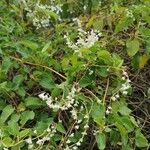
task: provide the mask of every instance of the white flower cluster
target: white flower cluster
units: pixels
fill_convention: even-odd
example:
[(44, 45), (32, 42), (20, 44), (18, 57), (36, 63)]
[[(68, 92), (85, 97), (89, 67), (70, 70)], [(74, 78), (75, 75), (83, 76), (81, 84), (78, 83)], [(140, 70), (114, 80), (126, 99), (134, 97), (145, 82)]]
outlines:
[(79, 102), (75, 100), (75, 92), (77, 91), (74, 86), (73, 86), (71, 90), (66, 98), (66, 99), (63, 104), (57, 100), (57, 96), (54, 100), (50, 95), (49, 97), (49, 94), (44, 92), (40, 94), (39, 93), (39, 98), (40, 98), (44, 101), (45, 101), (48, 106), (53, 109), (54, 109), (69, 110), (67, 109), (72, 108), (71, 112), (74, 119), (78, 118), (77, 117), (76, 110), (75, 112), (75, 107), (77, 107), (79, 103), (77, 103)]
[[(46, 141), (50, 141), (51, 138), (55, 135), (56, 131), (56, 126), (57, 125), (53, 124), (51, 126), (47, 128), (46, 133), (46, 135), (41, 138), (38, 138), (38, 140), (36, 142), (37, 145), (43, 145)], [(28, 149), (33, 149), (34, 145), (32, 140), (34, 140), (30, 137), (26, 139), (25, 140), (25, 141), (28, 145)], [(34, 133), (36, 134), (37, 133), (35, 129)]]
[(135, 18), (133, 14), (132, 10), (130, 10), (126, 9), (126, 16), (133, 19), (135, 22)]
[[(129, 88), (131, 88), (130, 82), (132, 82), (130, 80), (127, 72), (123, 70), (123, 74), (122, 78), (121, 78), (124, 83), (120, 86), (122, 87), (117, 91), (118, 92), (114, 94), (111, 98), (112, 101), (115, 101), (119, 99), (120, 97), (119, 93), (121, 92), (123, 95), (127, 95), (128, 93)], [(106, 110), (106, 113), (107, 115), (110, 114), (112, 109), (111, 106), (108, 106)]]
[(106, 111), (106, 115), (110, 114), (112, 109), (111, 105), (110, 107), (109, 105)]
[[(85, 129), (81, 132), (81, 136), (82, 135), (80, 139), (77, 139), (79, 140), (75, 143), (71, 145), (67, 145), (71, 143), (71, 139), (76, 135), (73, 133), (71, 133), (68, 137), (68, 141), (67, 139), (66, 144), (67, 144), (65, 150), (69, 149), (70, 150), (71, 147), (71, 150), (77, 150), (81, 145), (83, 141), (85, 136), (87, 135), (87, 131), (89, 127), (88, 122), (88, 120), (87, 121), (83, 128)], [(83, 120), (78, 120), (77, 124), (79, 124), (75, 126), (75, 129), (78, 129), (80, 125), (80, 124), (82, 121)], [(89, 119), (89, 115), (88, 117), (85, 118), (87, 119)]]
[(26, 0), (22, 0), (24, 6), (26, 11), (27, 11), (27, 17), (31, 19), (33, 23), (34, 26), (38, 29), (42, 27), (44, 27), (45, 28), (50, 26), (51, 24), (51, 18), (50, 14), (52, 13), (56, 13), (54, 14), (58, 15), (58, 19), (61, 20), (60, 15), (60, 14), (62, 11), (62, 5), (54, 5), (53, 1), (51, 1), (51, 5), (41, 4), (38, 2), (31, 5), (30, 2), (31, 1)]
[(32, 138), (30, 136), (27, 140), (26, 138), (25, 140), (28, 145), (28, 149), (32, 149), (34, 145), (33, 146)]
[(68, 33), (63, 37), (66, 39), (68, 47), (72, 49), (76, 52), (80, 52), (78, 51), (82, 48), (89, 48), (93, 46), (98, 40), (99, 38), (102, 34), (98, 31), (97, 30), (93, 30), (93, 29), (87, 32), (86, 31), (82, 29), (81, 23), (79, 19), (74, 19), (74, 21), (77, 21), (78, 25), (78, 39), (75, 43), (71, 41), (68, 35)]
[(122, 85), (121, 89), (119, 90), (121, 91), (123, 95), (127, 95), (128, 93), (128, 89), (131, 88), (130, 81), (131, 83), (131, 81), (128, 76), (128, 73), (125, 71), (123, 71), (123, 75), (122, 80), (125, 81)]

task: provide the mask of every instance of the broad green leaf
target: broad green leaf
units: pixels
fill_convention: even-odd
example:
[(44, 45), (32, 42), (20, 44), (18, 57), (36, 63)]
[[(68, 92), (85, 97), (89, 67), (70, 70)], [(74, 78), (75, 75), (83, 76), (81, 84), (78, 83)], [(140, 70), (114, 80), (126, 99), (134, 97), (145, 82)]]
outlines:
[(96, 74), (99, 75), (103, 77), (107, 77), (109, 74), (108, 67), (98, 67), (96, 70)]
[(96, 123), (100, 126), (102, 126), (106, 123), (104, 121), (105, 113), (105, 109), (104, 105), (100, 104), (99, 104), (96, 102), (95, 101), (92, 107), (92, 112), (91, 110), (92, 117)]
[(24, 45), (24, 46), (33, 50), (39, 49), (38, 48), (38, 44), (34, 42), (28, 40), (24, 40), (19, 42)]
[(21, 114), (21, 119), (20, 123), (22, 126), (29, 120), (30, 120), (34, 119), (35, 113), (32, 111), (26, 111)]
[(133, 20), (132, 18), (126, 16), (122, 18), (121, 18), (117, 24), (115, 28), (115, 31), (113, 32), (117, 33), (126, 29), (127, 29), (128, 26), (132, 24)]
[(24, 81), (24, 76), (22, 75), (16, 75), (13, 79), (13, 90), (17, 90), (22, 82)]
[(99, 59), (104, 61), (106, 65), (107, 64), (112, 65), (112, 57), (110, 53), (111, 52), (109, 52), (106, 50), (100, 50), (98, 53), (98, 55)]
[(15, 135), (17, 136), (19, 133), (19, 127), (18, 123), (11, 120), (11, 121), (8, 122), (8, 129), (6, 130), (8, 130), (10, 134)]
[(5, 73), (6, 75), (12, 65), (12, 62), (9, 58), (5, 57), (7, 58), (3, 58), (2, 67), (2, 69)]
[(53, 122), (53, 118), (51, 117), (52, 118), (48, 118), (44, 115), (41, 117), (43, 117), (42, 120), (38, 121), (35, 127), (35, 130), (40, 134), (44, 132)]
[(120, 104), (119, 109), (118, 111), (123, 115), (127, 115), (128, 116), (131, 112), (131, 111), (126, 105)]
[(41, 106), (44, 106), (45, 104), (43, 101), (36, 97), (27, 97), (25, 100), (25, 106), (28, 107), (32, 107), (30, 108), (34, 107), (37, 108)]
[(4, 137), (2, 141), (3, 143), (6, 147), (11, 147), (9, 146), (13, 145), (14, 141), (9, 137)]
[(3, 110), (1, 115), (0, 118), (0, 124), (3, 124), (14, 111), (14, 109), (11, 105), (7, 105)]
[(110, 141), (111, 145), (116, 146), (118, 142), (119, 142), (121, 137), (120, 138), (120, 133), (118, 131), (114, 130), (113, 129), (110, 133)]
[(31, 131), (31, 129), (25, 129), (19, 132), (19, 138), (24, 138), (28, 136)]
[(150, 29), (145, 27), (141, 27), (140, 26), (139, 31), (145, 38), (149, 38), (150, 36)]
[(127, 131), (123, 125), (122, 124), (120, 120), (118, 118), (117, 121), (115, 124), (118, 129), (120, 133), (123, 145), (124, 146), (127, 144), (128, 140), (128, 135)]
[(127, 130), (128, 132), (132, 132), (134, 130), (134, 126), (132, 122), (128, 116), (123, 116), (125, 117), (120, 117), (120, 119), (122, 123)]
[(132, 58), (131, 63), (132, 67), (135, 69), (139, 69), (140, 55), (138, 53)]
[(52, 74), (48, 73), (43, 73), (40, 77), (40, 79), (39, 84), (43, 87), (47, 89), (51, 89), (55, 87), (54, 80)]
[(136, 146), (141, 148), (142, 147), (147, 147), (148, 145), (148, 141), (145, 137), (141, 132), (140, 129), (137, 129), (135, 133), (135, 142)]
[(96, 136), (96, 140), (99, 150), (104, 150), (106, 146), (106, 137), (104, 133), (97, 133)]
[(63, 125), (61, 124), (63, 123), (58, 123), (56, 128), (57, 130), (58, 131), (65, 134), (66, 132), (66, 131)]
[(119, 55), (115, 53), (112, 55), (113, 62), (113, 66), (116, 67), (121, 67), (123, 63), (123, 59), (121, 59)]
[(94, 79), (90, 76), (86, 75), (87, 76), (82, 77), (79, 82), (79, 83), (81, 87), (85, 87), (89, 85), (91, 85), (91, 84), (93, 80)]
[(3, 101), (5, 100), (0, 99), (0, 110), (1, 112), (4, 108), (4, 106), (5, 108), (7, 104)]
[(49, 42), (43, 47), (42, 52), (48, 51), (47, 50), (50, 46), (51, 45), (51, 41)]
[(134, 40), (128, 40), (126, 44), (127, 50), (128, 55), (131, 57), (135, 55), (139, 50), (139, 45), (140, 47), (139, 41), (136, 39), (132, 39)]

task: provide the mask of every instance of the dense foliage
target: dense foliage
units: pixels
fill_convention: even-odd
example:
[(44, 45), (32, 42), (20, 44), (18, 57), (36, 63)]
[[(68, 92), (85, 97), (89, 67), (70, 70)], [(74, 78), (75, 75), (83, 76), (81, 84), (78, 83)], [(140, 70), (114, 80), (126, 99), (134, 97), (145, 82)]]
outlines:
[[(132, 95), (132, 88), (128, 73), (129, 68), (138, 69), (142, 69), (146, 65), (150, 58), (150, 0), (50, 0), (0, 0), (0, 56), (1, 60), (0, 71), (0, 150), (24, 150), (28, 149), (35, 150), (57, 150), (98, 149), (102, 150), (106, 148), (127, 150), (138, 149), (148, 149), (148, 141), (141, 130), (140, 121), (132, 115), (132, 111), (128, 106), (127, 100), (128, 96)], [(131, 61), (131, 66), (123, 66), (127, 56)], [(146, 94), (150, 98), (150, 88)], [(94, 139), (91, 144), (90, 139)]]

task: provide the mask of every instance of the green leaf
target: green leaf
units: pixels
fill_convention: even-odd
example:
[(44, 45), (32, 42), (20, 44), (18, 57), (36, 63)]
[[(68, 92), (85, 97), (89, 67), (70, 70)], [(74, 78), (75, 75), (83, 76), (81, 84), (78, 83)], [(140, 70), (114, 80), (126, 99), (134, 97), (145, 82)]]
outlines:
[(12, 65), (12, 61), (8, 58), (4, 58), (2, 64), (2, 69), (5, 73), (6, 75)]
[(141, 27), (140, 26), (139, 31), (145, 38), (149, 38), (150, 36), (150, 29), (145, 27)]
[(107, 64), (112, 65), (112, 58), (110, 52), (109, 52), (106, 50), (100, 50), (98, 53), (98, 55), (99, 59), (104, 61), (106, 65)]
[(33, 107), (37, 108), (41, 106), (44, 106), (45, 104), (43, 101), (36, 97), (29, 97), (25, 99), (25, 106), (28, 107), (34, 108)]
[(11, 105), (7, 105), (3, 110), (0, 118), (0, 124), (3, 124), (14, 111), (14, 109)]
[(13, 145), (14, 141), (9, 137), (4, 137), (2, 141), (6, 148), (7, 147), (11, 147), (9, 146)]
[(28, 40), (24, 40), (19, 42), (24, 45), (24, 46), (33, 50), (39, 49), (38, 48), (38, 44), (37, 44), (34, 42)]
[(120, 133), (118, 131), (114, 130), (113, 129), (110, 133), (110, 141), (111, 145), (116, 146), (118, 142), (119, 142), (121, 137), (120, 138)]
[(92, 117), (97, 124), (101, 126), (103, 126), (105, 124), (104, 120), (105, 114), (105, 109), (104, 105), (96, 103), (95, 101), (94, 104), (93, 103), (91, 114), (92, 112)]
[(139, 69), (139, 68), (140, 54), (139, 56), (138, 52), (132, 59), (131, 64), (134, 69)]
[(19, 133), (19, 127), (18, 123), (11, 120), (11, 121), (8, 122), (8, 130), (10, 134), (14, 135), (18, 135)]
[(141, 148), (142, 147), (147, 147), (148, 145), (148, 141), (145, 137), (138, 128), (135, 133), (136, 134), (135, 137), (135, 142), (136, 146)]
[(123, 116), (125, 117), (120, 117), (120, 119), (122, 122), (122, 123), (127, 130), (128, 132), (132, 132), (134, 130), (134, 126), (132, 122), (128, 116)]
[(13, 90), (17, 90), (21, 84), (24, 80), (24, 76), (22, 75), (16, 75), (13, 79)]
[(35, 127), (35, 130), (40, 134), (44, 132), (53, 122), (53, 118), (51, 117), (52, 118), (47, 118), (47, 116), (43, 115), (42, 116), (42, 120), (38, 121)]
[(112, 55), (113, 59), (112, 57), (113, 61), (113, 66), (116, 67), (121, 67), (123, 63), (123, 59), (121, 59), (119, 55), (115, 53)]
[(115, 118), (117, 119), (117, 122), (115, 124), (118, 129), (120, 133), (123, 145), (124, 146), (127, 144), (128, 140), (128, 135), (127, 131), (123, 125), (122, 124), (119, 118)]
[(32, 111), (26, 111), (21, 114), (21, 119), (20, 123), (22, 126), (29, 120), (30, 120), (34, 119), (35, 113)]
[(133, 20), (132, 18), (126, 16), (122, 18), (121, 18), (117, 24), (115, 28), (115, 33), (117, 33), (126, 29), (127, 29), (128, 26), (132, 24)]
[(19, 138), (24, 138), (28, 136), (31, 131), (31, 129), (25, 129), (20, 132), (19, 133)]
[(96, 70), (96, 74), (103, 77), (107, 77), (109, 75), (109, 71), (108, 70), (107, 71), (108, 67), (98, 67)]
[(57, 129), (56, 127), (57, 131), (58, 131), (65, 134), (66, 132), (66, 131), (63, 125), (61, 124), (63, 123), (58, 123), (57, 125)]
[(55, 87), (54, 80), (52, 74), (48, 73), (42, 73), (41, 77), (40, 75), (40, 80), (39, 84), (43, 87), (47, 89), (51, 89)]
[(129, 116), (129, 115), (131, 112), (131, 110), (129, 109), (124, 101), (120, 101), (119, 108), (118, 110), (122, 115)]
[(84, 76), (84, 77), (80, 79), (79, 83), (81, 87), (85, 87), (89, 85), (91, 85), (92, 81), (93, 81), (92, 77), (87, 75), (88, 76)]
[(136, 39), (132, 39), (134, 40), (128, 40), (126, 44), (127, 50), (128, 55), (131, 57), (135, 55), (139, 50), (139, 45), (140, 47), (139, 41)]
[(44, 52), (50, 47), (51, 43), (51, 41), (49, 42), (43, 47), (42, 52)]
[(99, 150), (104, 150), (106, 146), (106, 137), (104, 133), (97, 133), (96, 136), (96, 140)]

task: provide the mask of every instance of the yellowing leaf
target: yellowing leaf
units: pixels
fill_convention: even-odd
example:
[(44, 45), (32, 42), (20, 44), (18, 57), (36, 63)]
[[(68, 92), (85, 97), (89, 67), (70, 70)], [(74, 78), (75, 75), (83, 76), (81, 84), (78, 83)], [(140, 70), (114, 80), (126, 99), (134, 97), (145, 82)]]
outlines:
[(87, 24), (86, 23), (86, 28), (89, 28), (93, 25), (96, 18), (96, 15), (93, 15), (89, 20)]
[(139, 67), (140, 69), (144, 68), (145, 65), (150, 58), (150, 55), (144, 54), (144, 55), (140, 57)]
[(127, 49), (127, 52), (130, 57), (134, 56), (139, 50), (139, 45), (140, 45), (138, 40), (136, 39), (132, 40), (127, 41), (126, 45)]

